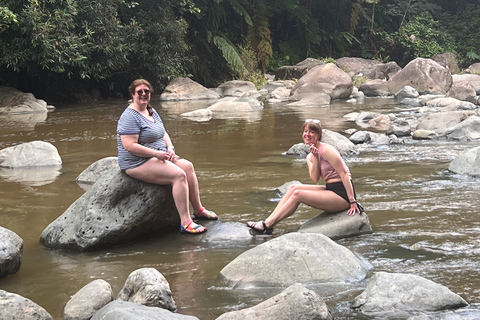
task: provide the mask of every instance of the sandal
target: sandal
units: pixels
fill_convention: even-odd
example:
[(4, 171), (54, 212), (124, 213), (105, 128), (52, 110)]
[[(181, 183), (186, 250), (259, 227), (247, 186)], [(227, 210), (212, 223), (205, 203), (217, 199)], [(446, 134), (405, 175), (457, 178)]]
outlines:
[[(184, 225), (181, 225), (181, 228), (180, 233), (198, 234), (203, 233), (207, 231), (203, 226), (199, 224), (197, 224), (193, 227), (191, 226), (193, 222), (191, 219), (188, 224)], [(201, 228), (204, 228), (202, 231), (196, 231)]]
[(253, 229), (258, 232), (265, 234), (272, 234), (273, 232), (273, 227), (270, 227), (270, 228), (266, 226), (265, 220), (261, 221), (255, 222), (247, 222), (247, 226)]
[[(206, 220), (217, 220), (218, 218), (218, 216), (213, 211), (205, 210), (205, 207), (201, 207), (197, 214), (194, 211), (193, 215), (194, 219), (199, 220), (201, 219)], [(205, 211), (206, 211), (206, 213), (202, 213)], [(200, 215), (201, 214), (203, 215)]]

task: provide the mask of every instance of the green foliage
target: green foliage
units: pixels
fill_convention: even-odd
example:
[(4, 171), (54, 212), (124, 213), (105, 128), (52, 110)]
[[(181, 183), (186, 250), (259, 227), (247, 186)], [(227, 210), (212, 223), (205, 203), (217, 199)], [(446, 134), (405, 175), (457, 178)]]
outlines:
[(17, 17), (8, 7), (0, 6), (0, 34), (10, 25), (13, 23), (17, 23), (18, 22)]
[(439, 21), (433, 19), (430, 14), (424, 13), (402, 26), (396, 34), (396, 39), (401, 45), (406, 59), (413, 59), (419, 57), (428, 58), (436, 54), (444, 53), (448, 51), (453, 52), (455, 51), (454, 42), (452, 38), (448, 36), (448, 34)]
[(259, 89), (266, 83), (266, 79), (263, 72), (258, 69), (259, 62), (258, 57), (255, 51), (251, 47), (248, 43), (244, 45), (241, 45), (239, 49), (243, 63), (245, 67), (242, 73), (239, 74), (239, 78), (243, 80), (250, 81), (255, 84), (255, 86)]

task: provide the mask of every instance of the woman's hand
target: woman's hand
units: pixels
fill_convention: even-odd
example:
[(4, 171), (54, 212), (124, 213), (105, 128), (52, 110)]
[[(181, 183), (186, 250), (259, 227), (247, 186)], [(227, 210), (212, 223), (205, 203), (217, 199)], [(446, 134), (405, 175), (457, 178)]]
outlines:
[(310, 152), (313, 156), (318, 157), (318, 148), (314, 145), (316, 144), (310, 144)]
[(175, 157), (176, 156), (175, 149), (173, 146), (169, 146), (167, 149), (167, 153), (169, 156), (170, 157), (166, 160), (172, 161)]
[(352, 202), (354, 203), (350, 203), (350, 208), (347, 212), (347, 215), (352, 216), (356, 214), (357, 212), (360, 213), (361, 213), (361, 211), (358, 206), (357, 203), (358, 202)]

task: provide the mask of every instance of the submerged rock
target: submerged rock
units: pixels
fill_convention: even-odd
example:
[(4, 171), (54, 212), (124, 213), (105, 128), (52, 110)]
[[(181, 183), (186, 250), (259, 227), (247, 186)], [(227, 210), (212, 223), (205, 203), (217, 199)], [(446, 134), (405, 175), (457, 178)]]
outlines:
[(15, 273), (20, 269), (22, 263), (23, 253), (23, 239), (14, 232), (8, 229), (4, 228), (0, 226), (0, 278), (2, 278)]

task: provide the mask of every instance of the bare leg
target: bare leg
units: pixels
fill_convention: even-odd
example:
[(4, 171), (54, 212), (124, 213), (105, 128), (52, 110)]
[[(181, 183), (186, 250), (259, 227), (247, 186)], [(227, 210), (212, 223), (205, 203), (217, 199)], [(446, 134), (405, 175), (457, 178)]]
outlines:
[(144, 164), (138, 167), (131, 169), (129, 169), (125, 172), (130, 176), (148, 183), (163, 185), (172, 185), (172, 193), (176, 207), (180, 217), (182, 226), (188, 225), (191, 220), (188, 201), (189, 199), (189, 187), (187, 181), (187, 175), (185, 171), (174, 163), (167, 161), (162, 161), (155, 158), (152, 158)]

